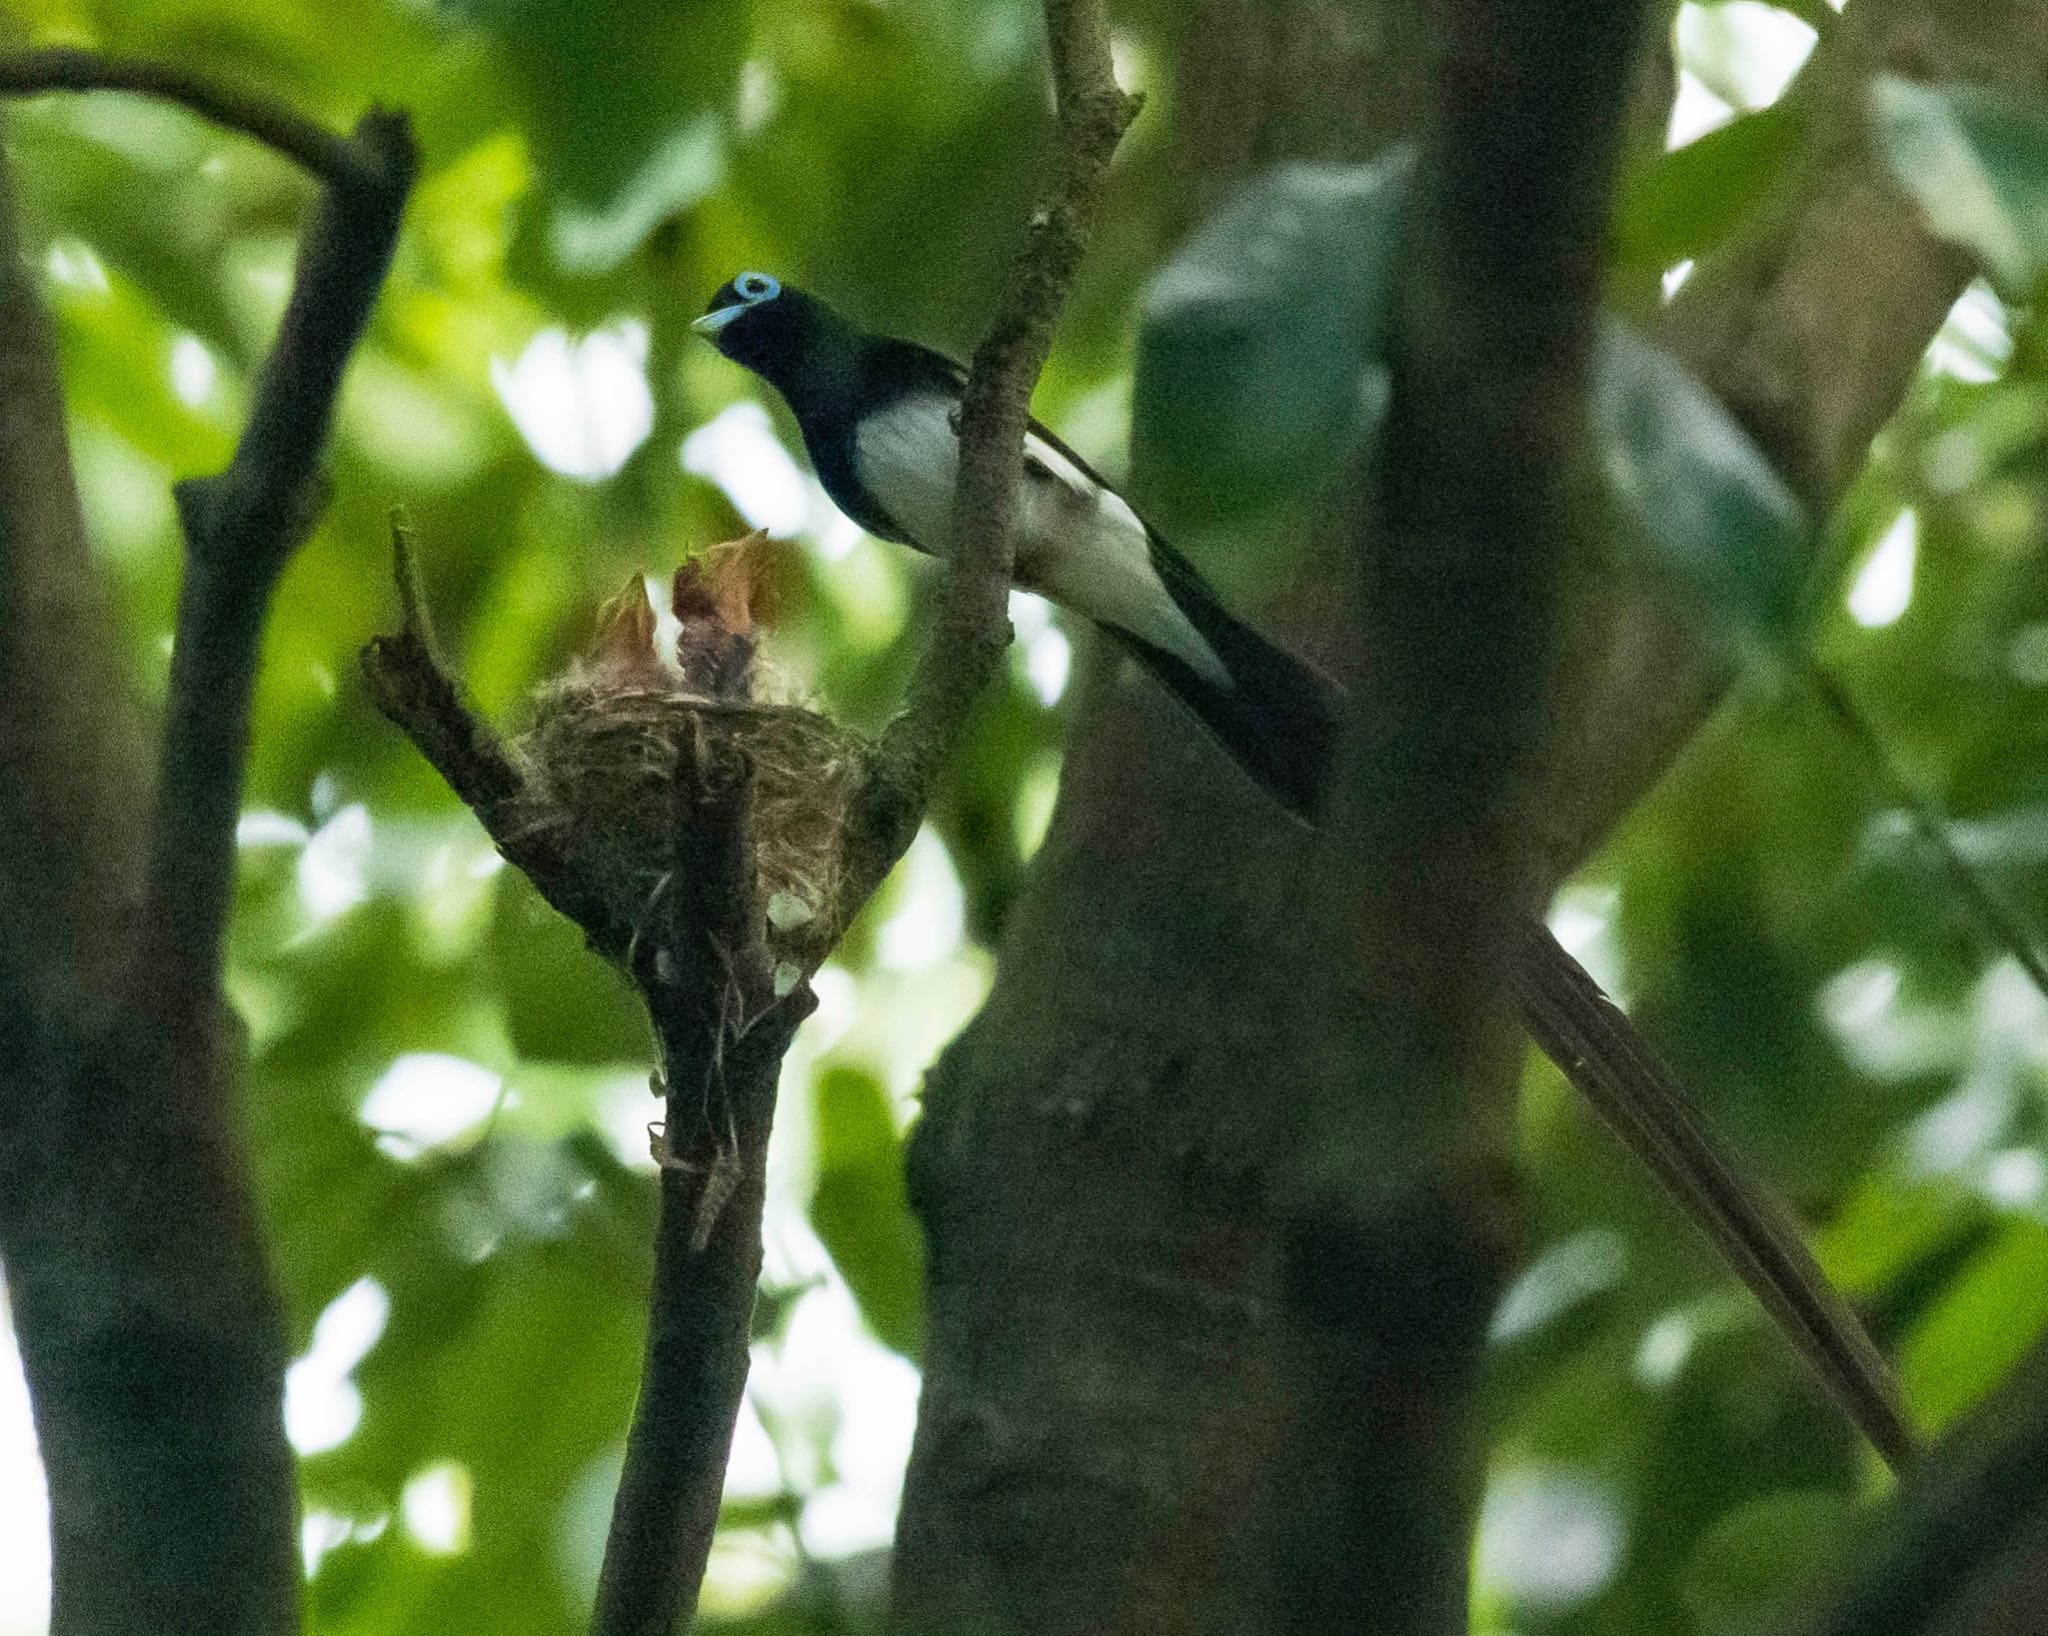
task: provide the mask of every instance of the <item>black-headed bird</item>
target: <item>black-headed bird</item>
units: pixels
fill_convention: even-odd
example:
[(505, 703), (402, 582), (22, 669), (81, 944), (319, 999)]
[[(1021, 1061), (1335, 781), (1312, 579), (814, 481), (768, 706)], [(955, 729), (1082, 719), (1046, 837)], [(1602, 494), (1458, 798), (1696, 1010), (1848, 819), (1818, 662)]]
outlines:
[[(1323, 782), (1334, 730), (1337, 690), (1327, 678), (1232, 616), (1189, 563), (1073, 451), (1035, 420), (1028, 431), (1014, 535), (1015, 583), (1103, 627), (1184, 702), (1246, 772), (1297, 816), (1311, 816)], [(838, 507), (870, 534), (937, 556), (947, 547), (958, 457), (958, 418), (967, 376), (955, 361), (915, 342), (863, 332), (822, 301), (761, 272), (745, 272), (720, 288), (693, 327), (727, 356), (775, 386), (793, 413), (820, 484)]]

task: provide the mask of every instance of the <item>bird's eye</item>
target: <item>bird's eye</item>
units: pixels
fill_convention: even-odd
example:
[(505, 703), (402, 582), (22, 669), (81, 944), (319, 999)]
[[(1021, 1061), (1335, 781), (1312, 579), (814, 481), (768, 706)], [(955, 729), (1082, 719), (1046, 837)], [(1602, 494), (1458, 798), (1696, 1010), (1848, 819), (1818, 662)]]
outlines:
[(780, 285), (773, 277), (765, 274), (749, 272), (741, 275), (735, 284), (736, 291), (745, 301), (754, 302), (766, 300), (779, 293)]

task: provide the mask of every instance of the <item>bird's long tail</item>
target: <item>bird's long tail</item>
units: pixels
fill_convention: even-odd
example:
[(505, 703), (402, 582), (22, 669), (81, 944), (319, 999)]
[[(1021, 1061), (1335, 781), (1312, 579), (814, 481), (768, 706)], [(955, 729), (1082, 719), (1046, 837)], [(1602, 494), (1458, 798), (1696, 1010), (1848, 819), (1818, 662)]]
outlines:
[[(1514, 992), (1531, 1035), (1705, 1234), (1815, 1371), (1826, 1389), (1896, 1471), (1914, 1458), (1920, 1445), (1891, 1370), (1855, 1312), (1806, 1249), (1799, 1225), (1726, 1144), (1629, 1020), (1536, 919), (1524, 924), (1514, 962)], [(1172, 548), (1153, 536), (1154, 562), (1174, 601), (1221, 662), (1229, 681), (1214, 681), (1177, 656), (1120, 630), (1116, 634), (1201, 720), (1247, 773), (1296, 814), (1312, 824), (1329, 765), (1342, 694), (1332, 681), (1237, 620)]]
[(1196, 716), (1240, 767), (1290, 812), (1312, 822), (1327, 775), (1343, 692), (1327, 676), (1255, 631), (1225, 608), (1199, 574), (1165, 540), (1150, 536), (1154, 567), (1175, 603), (1223, 666), (1229, 680), (1215, 681), (1173, 653), (1113, 626), (1114, 633)]

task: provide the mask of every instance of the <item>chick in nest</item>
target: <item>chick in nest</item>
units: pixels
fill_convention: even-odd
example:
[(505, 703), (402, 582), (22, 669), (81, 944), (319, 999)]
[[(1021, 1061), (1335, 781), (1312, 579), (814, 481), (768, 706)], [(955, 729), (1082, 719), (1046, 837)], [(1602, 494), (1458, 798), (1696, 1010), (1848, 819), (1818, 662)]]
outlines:
[(703, 553), (676, 571), (669, 593), (673, 625), (661, 620), (638, 577), (600, 609), (592, 639), (564, 676), (535, 694), (531, 724), (515, 745), (527, 772), (522, 828), (549, 838), (603, 884), (610, 922), (592, 935), (599, 950), (622, 963), (655, 909), (680, 852), (675, 827), (689, 808), (676, 800), (676, 779), (715, 767), (745, 767), (751, 775), (752, 850), (768, 948), (775, 959), (809, 973), (840, 934), (845, 817), (863, 751), (858, 741), (813, 710), (757, 700), (755, 597), (765, 538), (759, 533)]

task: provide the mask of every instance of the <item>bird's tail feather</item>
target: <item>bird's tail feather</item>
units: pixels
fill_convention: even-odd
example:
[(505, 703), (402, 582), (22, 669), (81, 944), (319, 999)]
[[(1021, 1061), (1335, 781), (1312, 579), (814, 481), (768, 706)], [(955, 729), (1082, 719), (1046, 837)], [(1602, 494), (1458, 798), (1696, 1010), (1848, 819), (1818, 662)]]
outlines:
[(1151, 541), (1154, 564), (1174, 601), (1223, 665), (1229, 682), (1217, 682), (1174, 654), (1120, 629), (1115, 634), (1199, 719), (1244, 771), (1296, 816), (1312, 822), (1326, 779), (1343, 694), (1324, 674), (1255, 631), (1225, 608), (1195, 570), (1166, 542), (1153, 535)]

